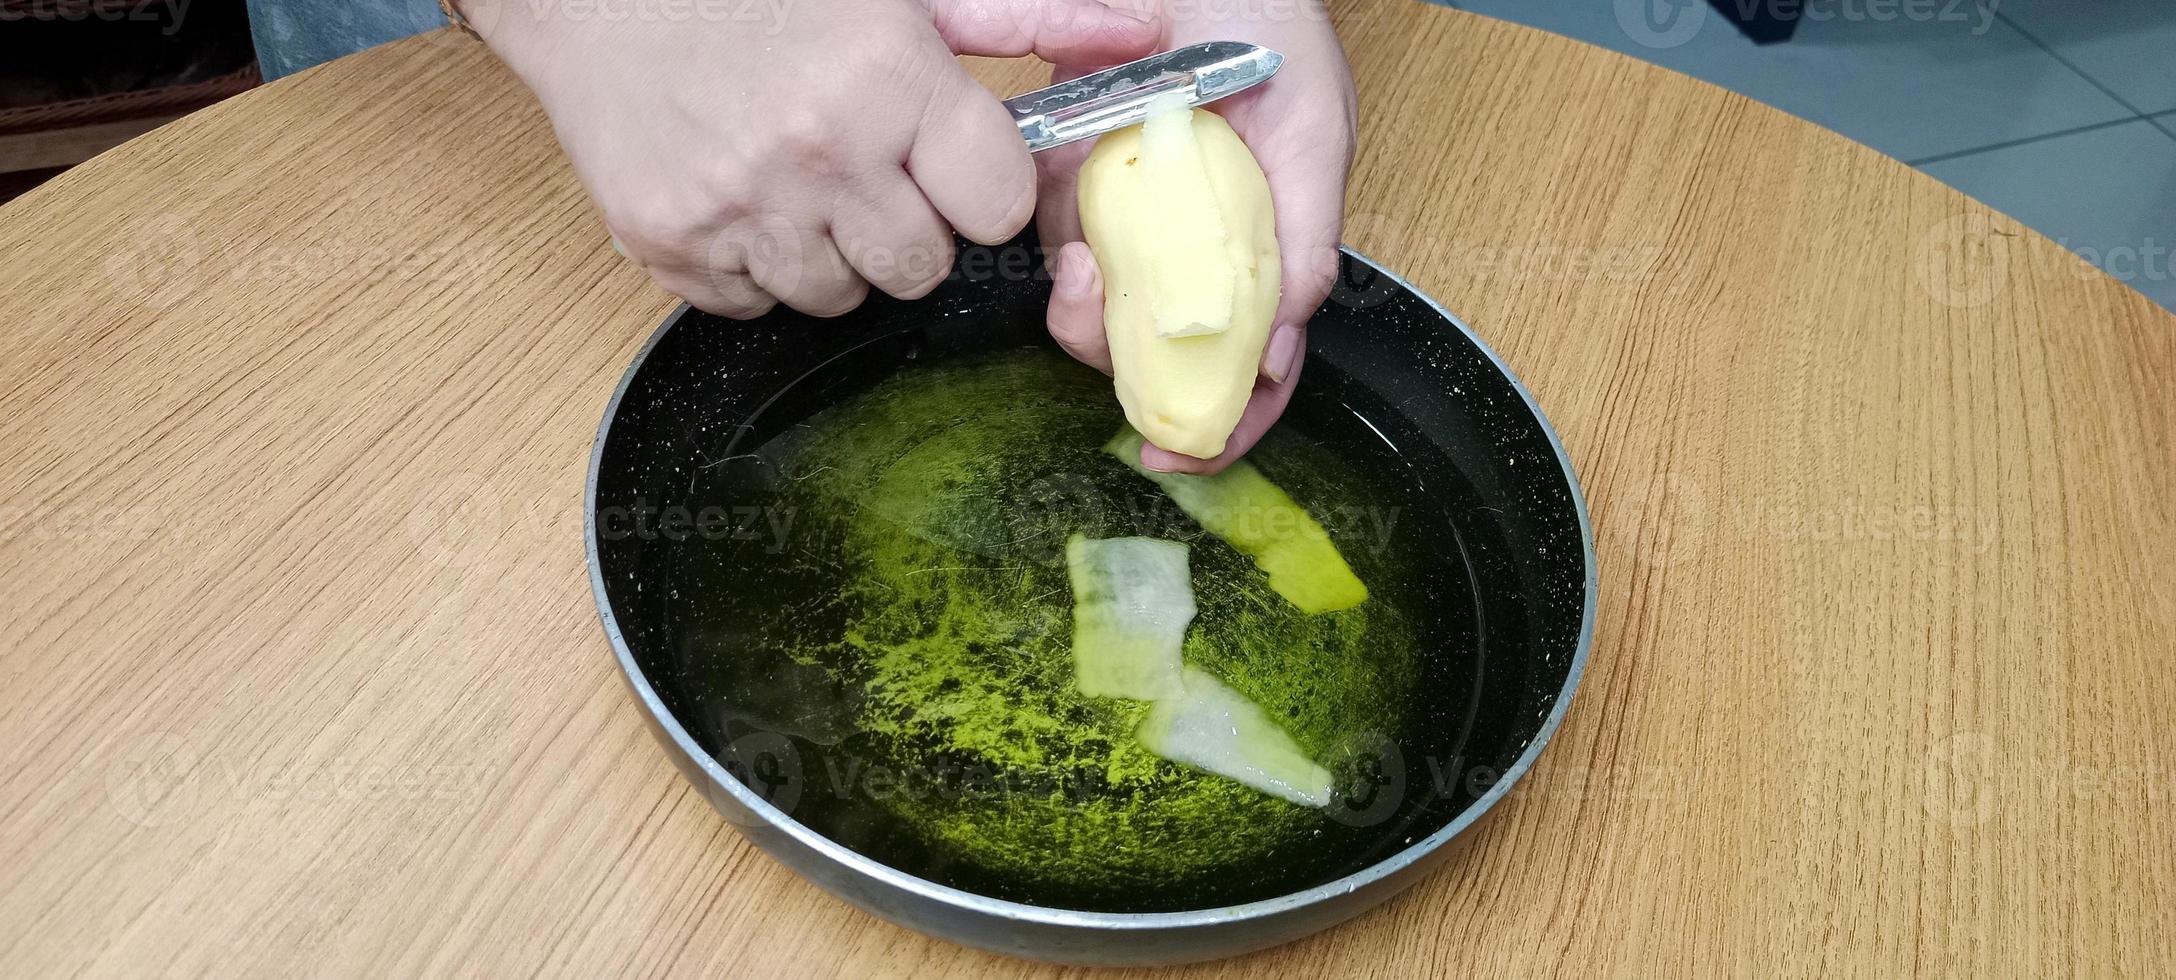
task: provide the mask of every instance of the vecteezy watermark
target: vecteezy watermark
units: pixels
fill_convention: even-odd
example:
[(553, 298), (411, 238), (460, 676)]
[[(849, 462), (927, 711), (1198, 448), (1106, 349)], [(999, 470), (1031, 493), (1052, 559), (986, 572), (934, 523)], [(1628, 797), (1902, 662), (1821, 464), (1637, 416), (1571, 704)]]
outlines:
[(1632, 282), (1656, 278), (1667, 251), (1660, 246), (1535, 244), (1498, 246), (1452, 243), (1449, 252), (1451, 269), (1476, 278), (1515, 281), (1585, 281)]
[[(830, 266), (842, 253), (863, 277), (904, 282), (1048, 282), (1055, 249), (1018, 242), (957, 247), (949, 242), (901, 247), (841, 239), (835, 252), (814, 233), (782, 219), (770, 219), (750, 229), (714, 237), (705, 255), (710, 287), (729, 297), (753, 285), (775, 295), (789, 293), (807, 280), (846, 273)], [(1441, 257), (1446, 275), (1472, 278), (1487, 284), (1530, 282), (1601, 282), (1675, 293), (1698, 279), (1700, 263), (1653, 240), (1478, 242), (1450, 238), (1412, 228), (1410, 217), (1360, 212), (1347, 216), (1344, 237), (1358, 248), (1384, 254)], [(1404, 288), (1396, 278), (1363, 261), (1346, 261), (1338, 247), (1320, 247), (1282, 257), (1287, 275), (1317, 276), (1330, 282), (1329, 304), (1350, 308), (1369, 308), (1400, 294)]]
[(1409, 797), (1412, 780), (1403, 749), (1397, 741), (1380, 732), (1365, 732), (1350, 737), (1326, 754), (1325, 760), (1333, 774), (1335, 791), (1326, 812), (1334, 820), (1348, 826), (1362, 827), (1378, 825), (1395, 814)]
[(434, 565), (460, 568), (480, 560), (503, 533), (505, 518), (497, 486), (481, 474), (460, 471), (432, 484), (407, 514), (404, 523), (411, 540)]
[(403, 522), (410, 540), (430, 563), (444, 567), (466, 568), (485, 560), (502, 541), (555, 542), (572, 539), (582, 522), (578, 501), (525, 488), (518, 492), (480, 472), (457, 471), (434, 480), (408, 509)]
[(1891, 23), (1903, 22), (1967, 24), (1970, 36), (1985, 36), (1996, 20), (1998, 0), (1720, 0), (1615, 0), (1615, 13), (1620, 28), (1633, 42), (1652, 49), (1672, 49), (1693, 40), (1715, 7), (1743, 21)]
[[(765, 801), (790, 812), (780, 801), (799, 802), (812, 787), (838, 800), (856, 799), (960, 802), (1001, 796), (1054, 797), (1077, 801), (1130, 792), (1102, 766), (1088, 765), (1051, 769), (1021, 769), (980, 762), (937, 762), (926, 765), (884, 765), (857, 758), (827, 754), (821, 761), (821, 783), (791, 786), (791, 778), (801, 774), (801, 759), (788, 740), (775, 741), (767, 732), (737, 738), (728, 753), (736, 761), (722, 765)], [(1385, 821), (1415, 797), (1408, 790), (1413, 781), (1396, 742), (1379, 735), (1367, 735), (1327, 755), (1336, 790), (1325, 814), (1349, 826), (1372, 826)], [(1463, 773), (1451, 771), (1441, 777), (1454, 783)], [(749, 753), (744, 744), (760, 744), (760, 751)]]
[(138, 221), (107, 256), (105, 263), (106, 278), (125, 296), (146, 307), (161, 309), (182, 298), (194, 286), (205, 250), (189, 222), (178, 214), (160, 214)]
[(1669, 49), (1683, 45), (1697, 35), (1709, 13), (1707, 0), (1614, 0), (1614, 13), (1620, 29), (1634, 42), (1652, 49)]
[(2136, 244), (2121, 243), (2110, 245), (2076, 244), (2069, 238), (2058, 238), (2055, 243), (2075, 254), (2110, 277), (2127, 284), (2143, 282), (2167, 282), (2176, 279), (2176, 258), (2170, 246), (2148, 236)]
[(1738, 16), (1749, 19), (1764, 12), (1773, 20), (1799, 19), (1817, 23), (1835, 21), (1888, 24), (1900, 22), (1923, 23), (1969, 24), (1968, 33), (1972, 36), (1983, 36), (1990, 30), (1997, 17), (2000, 0), (1729, 0)]
[(313, 283), (418, 280), (448, 282), (475, 277), (486, 266), (484, 256), (471, 249), (451, 245), (399, 248), (342, 239), (291, 245), (271, 243), (213, 248), (200, 239), (186, 216), (165, 212), (136, 221), (104, 262), (107, 279), (123, 296), (147, 308), (163, 309), (213, 279), (263, 287), (279, 287)]
[[(1529, 282), (1599, 282), (1642, 285), (1644, 289), (1676, 290), (1695, 280), (1698, 264), (1675, 255), (1657, 241), (1467, 241), (1415, 228), (1411, 216), (1356, 212), (1346, 218), (1344, 237), (1363, 253), (1439, 257), (1443, 275), (1475, 279), (1489, 285)], [(1362, 262), (1343, 263), (1335, 250), (1326, 250), (1307, 259), (1335, 277), (1329, 303), (1352, 308), (1369, 308), (1398, 294), (1401, 286), (1391, 277)]]
[(2127, 284), (2176, 282), (2176, 251), (2169, 243), (2148, 236), (2136, 242), (2088, 243), (2061, 237), (2054, 242), (2061, 250), (2033, 246), (2022, 226), (2005, 217), (1982, 211), (1955, 213), (1922, 233), (1914, 258), (1913, 275), (1927, 295), (1943, 306), (1964, 309), (1978, 308), (2006, 294), (2017, 281), (2091, 280), (2105, 275)]
[(725, 541), (761, 543), (767, 553), (778, 554), (786, 549), (797, 512), (793, 507), (778, 505), (655, 505), (639, 500), (631, 504), (600, 507), (597, 513), (597, 534), (603, 540)]
[(1936, 303), (1953, 308), (1975, 308), (1986, 304), (2006, 288), (2011, 274), (2012, 240), (2022, 233), (2015, 224), (1984, 211), (1959, 213), (1934, 226), (1921, 236), (1914, 260), (1913, 273), (1921, 287)]
[(1740, 538), (1787, 542), (1914, 542), (1952, 544), (1976, 555), (1986, 553), (1999, 537), (1999, 523), (1994, 512), (1963, 505), (1949, 506), (1906, 505), (1864, 501), (1847, 496), (1834, 504), (1810, 507), (1791, 503), (1754, 499), (1729, 501), (1725, 508), (1733, 529)]
[(2000, 538), (2000, 516), (1992, 510), (1965, 505), (1923, 505), (1846, 497), (1830, 502), (1806, 504), (1788, 500), (1742, 496), (1718, 498), (1697, 481), (1682, 473), (1659, 473), (1643, 487), (1621, 496), (1606, 511), (1607, 536), (1623, 551), (1650, 567), (1670, 567), (1692, 560), (1718, 539), (1736, 543), (1802, 543), (1825, 545), (1881, 543), (1950, 548), (1974, 555), (1986, 554)]
[(490, 765), (457, 763), (402, 763), (350, 759), (284, 764), (251, 762), (241, 754), (205, 753), (180, 734), (162, 731), (127, 740), (103, 765), (107, 800), (123, 818), (146, 829), (174, 826), (215, 812), (228, 816), (234, 803), (247, 807), (284, 805), (293, 802), (364, 802), (386, 800), (435, 801), (469, 809), (480, 806), (497, 771)]
[(1094, 480), (1082, 474), (1057, 473), (1038, 478), (1009, 499), (1000, 512), (1007, 516), (1011, 546), (1020, 558), (1046, 565), (1064, 562), (1067, 535), (1054, 528), (1102, 527), (1111, 535), (1138, 535), (1178, 540), (1190, 539), (1201, 528), (1216, 528), (1219, 535), (1244, 539), (1275, 538), (1298, 532), (1310, 521), (1320, 524), (1347, 554), (1380, 553), (1392, 546), (1405, 512), (1401, 506), (1347, 503), (1302, 510), (1292, 506), (1218, 505), (1185, 511), (1167, 496), (1141, 497), (1103, 494)]
[[(752, 792), (763, 802), (786, 814), (792, 814), (806, 794), (807, 781), (800, 755), (791, 738), (776, 732), (753, 730), (728, 739), (721, 747), (715, 761), (733, 780)], [(705, 790), (712, 806), (732, 822), (746, 827), (764, 823), (717, 783)]]
[(2176, 796), (2176, 771), (2161, 763), (2101, 765), (2083, 764), (2069, 758), (2024, 757), (2005, 752), (1998, 738), (1984, 732), (1959, 730), (1936, 740), (1927, 751), (1917, 773), (1917, 794), (1927, 817), (1958, 829), (1976, 828), (1995, 818), (2004, 808), (2029, 799), (2053, 798), (2066, 801), (2130, 801), (2164, 805)]
[(0, 506), (0, 541), (22, 540), (37, 541), (101, 542), (143, 541), (151, 538), (168, 524), (159, 508), (148, 505), (52, 505), (48, 506)]
[(1712, 512), (1702, 485), (1679, 473), (1665, 472), (1657, 475), (1637, 492), (1619, 497), (1607, 512), (1611, 536), (1623, 551), (1633, 554), (1643, 564), (1653, 567), (1671, 567), (1696, 558), (1709, 536)]
[[(883, 762), (754, 727), (725, 739), (715, 758), (719, 769), (756, 798), (787, 815), (813, 800), (966, 803), (1007, 796), (1084, 801), (1125, 796), (1142, 788), (1098, 764), (1054, 767), (1019, 767), (970, 758), (950, 758), (921, 763)], [(1332, 795), (1323, 815), (1349, 827), (1371, 827), (1438, 802), (1476, 799), (1496, 793), (1515, 799), (1620, 800), (1687, 804), (1702, 791), (1701, 770), (1665, 762), (1600, 765), (1537, 765), (1513, 779), (1508, 770), (1466, 757), (1417, 754), (1382, 732), (1361, 732), (1322, 753), (1318, 761), (1332, 774)], [(710, 794), (714, 806), (737, 824), (760, 820), (731, 788), (719, 786)]]
[(197, 812), (198, 770), (201, 760), (188, 741), (171, 732), (157, 732), (128, 742), (111, 760), (105, 771), (107, 798), (123, 818), (141, 827), (154, 828), (172, 825)]
[(162, 25), (161, 34), (170, 37), (182, 28), (191, 0), (14, 0), (0, 4), (0, 23), (27, 21), (157, 23)]
[[(1380, 733), (1367, 733), (1321, 756), (1333, 775), (1333, 798), (1324, 815), (1348, 826), (1371, 827), (1418, 806), (1499, 795), (1512, 800), (1613, 801), (1681, 808), (1699, 805), (1707, 790), (1705, 769), (1668, 760), (1590, 763), (1546, 759), (1516, 775), (1497, 764), (1459, 756), (1417, 755)], [(1997, 738), (1984, 732), (1960, 731), (1935, 739), (1916, 763), (1808, 776), (1803, 787), (1815, 795), (1838, 785), (1880, 785), (1879, 798), (1914, 805), (1932, 822), (1964, 830), (1985, 824), (2007, 808), (2027, 800), (2168, 802), (2176, 798), (2176, 769), (2158, 762), (2085, 765), (2067, 757), (2026, 757), (2005, 751)], [(717, 759), (725, 773), (760, 799), (788, 815), (811, 798), (964, 802), (1008, 794), (1081, 801), (1133, 791), (1098, 765), (1028, 770), (975, 760), (890, 765), (801, 743), (783, 734), (756, 728), (728, 740)], [(718, 809), (737, 822), (757, 819), (731, 793), (713, 794)]]
[[(1329, 16), (1325, 4), (1319, 0), (1165, 0), (1160, 9), (1161, 15), (1170, 24), (1184, 24), (1196, 22), (1215, 23), (1281, 23), (1299, 21), (1327, 21)], [(1027, 8), (1066, 8), (1064, 4), (1030, 4), (1015, 5)]]
[(494, 24), (506, 16), (523, 16), (538, 22), (550, 21), (664, 24), (734, 24), (753, 29), (763, 36), (774, 36), (785, 28), (794, 0), (459, 0), (462, 13), (479, 32), (488, 34), (488, 26), (480, 18), (488, 16)]
[[(706, 250), (705, 283), (715, 292), (729, 299), (752, 295), (755, 289), (777, 296), (789, 296), (806, 281), (826, 281), (851, 274), (877, 282), (911, 283), (1048, 281), (1047, 262), (1056, 251), (1017, 243), (959, 248), (950, 239), (900, 246), (864, 241), (849, 237), (826, 243), (819, 234), (773, 216), (732, 234), (715, 236)], [(844, 258), (852, 268), (837, 267), (838, 259)]]
[[(1616, 800), (1686, 803), (1701, 793), (1702, 771), (1696, 767), (1665, 763), (1621, 763), (1593, 766), (1576, 763), (1552, 764), (1545, 762), (1526, 772), (1504, 792), (1509, 799)], [(1457, 790), (1476, 798), (1492, 791), (1508, 777), (1508, 771), (1484, 764), (1466, 764), (1455, 758), (1446, 764), (1431, 758), (1428, 762), (1432, 784), (1446, 796)]]

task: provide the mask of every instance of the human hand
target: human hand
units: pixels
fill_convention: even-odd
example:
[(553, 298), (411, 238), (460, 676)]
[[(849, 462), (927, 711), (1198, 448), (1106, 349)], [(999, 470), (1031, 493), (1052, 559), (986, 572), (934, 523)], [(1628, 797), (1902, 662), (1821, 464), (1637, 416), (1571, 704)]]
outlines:
[[(1253, 447), (1284, 410), (1300, 377), (1309, 319), (1328, 296), (1336, 274), (1347, 177), (1354, 154), (1356, 107), (1351, 72), (1328, 18), (1314, 0), (1303, 0), (1281, 17), (1264, 9), (1216, 9), (1224, 5), (1173, 3), (1157, 16), (1167, 31), (1158, 50), (1209, 40), (1237, 40), (1264, 45), (1286, 55), (1282, 68), (1269, 82), (1209, 105), (1230, 123), (1262, 166), (1270, 187), (1281, 256), (1282, 293), (1255, 390), (1223, 453), (1206, 461), (1145, 445), (1142, 464), (1159, 471), (1217, 473)], [(1093, 144), (1081, 143), (1037, 155), (1040, 186), (1037, 219), (1042, 244), (1058, 251), (1054, 260), (1055, 285), (1048, 313), (1050, 333), (1074, 357), (1109, 374), (1111, 362), (1104, 330), (1102, 282), (1092, 253), (1083, 242), (1075, 197), (1077, 172)], [(1061, 61), (1054, 75), (1060, 81), (1109, 66), (1105, 62)]]
[(573, 7), (506, 4), (484, 29), (486, 41), (538, 95), (578, 175), (623, 251), (665, 288), (704, 310), (735, 318), (755, 317), (780, 302), (814, 316), (840, 315), (860, 304), (871, 285), (900, 299), (923, 296), (950, 272), (954, 233), (988, 244), (1016, 235), (1034, 213), (1036, 187), (1033, 165), (1015, 124), (997, 99), (969, 76), (953, 55), (1034, 56), (1066, 64), (1124, 62), (1152, 52), (1159, 32), (1148, 18), (1091, 0), (790, 0), (772, 22), (629, 16), (572, 16)]

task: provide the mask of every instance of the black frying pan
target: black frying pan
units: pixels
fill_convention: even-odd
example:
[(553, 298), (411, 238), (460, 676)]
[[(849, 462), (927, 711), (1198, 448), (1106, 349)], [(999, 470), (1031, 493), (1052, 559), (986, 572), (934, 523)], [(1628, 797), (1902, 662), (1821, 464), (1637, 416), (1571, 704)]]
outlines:
[[(1331, 858), (1238, 875), (1156, 896), (1049, 891), (917, 849), (859, 810), (824, 806), (823, 774), (839, 734), (820, 718), (776, 725), (769, 690), (809, 683), (752, 650), (767, 580), (760, 563), (719, 578), (715, 555), (727, 540), (746, 551), (775, 534), (758, 506), (737, 507), (762, 480), (764, 447), (813, 415), (913, 365), (948, 363), (1020, 348), (1054, 349), (1042, 326), (1049, 287), (1030, 239), (995, 247), (964, 246), (954, 275), (926, 299), (907, 303), (878, 296), (847, 316), (816, 320), (783, 309), (752, 323), (735, 323), (684, 308), (662, 327), (628, 375), (603, 424), (593, 464), (588, 535), (600, 610), (629, 681), (675, 760), (746, 833), (805, 874), (877, 913), (982, 945), (1007, 944), (957, 926), (958, 909), (919, 907), (928, 883), (1001, 900), (1000, 918), (1025, 905), (1117, 913), (1166, 913), (1213, 906), (1284, 911), (1295, 892), (1406, 875), (1489, 807), (1530, 764), (1561, 718), (1588, 651), (1594, 603), (1594, 560), (1584, 507), (1564, 450), (1508, 369), (1455, 318), (1402, 281), (1348, 251), (1336, 291), (1312, 322), (1305, 380), (1274, 437), (1332, 445), (1399, 479), (1417, 515), (1400, 530), (1439, 556), (1419, 585), (1432, 619), (1422, 637), (1426, 705), (1397, 733), (1378, 782), (1394, 796)], [(842, 868), (840, 844), (876, 861)], [(791, 690), (804, 703), (853, 692)]]

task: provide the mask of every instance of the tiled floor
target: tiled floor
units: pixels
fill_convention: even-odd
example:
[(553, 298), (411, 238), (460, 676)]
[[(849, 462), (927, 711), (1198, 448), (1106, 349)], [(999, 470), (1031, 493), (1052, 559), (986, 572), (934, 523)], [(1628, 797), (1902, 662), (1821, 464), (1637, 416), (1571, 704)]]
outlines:
[(1808, 0), (1795, 37), (1781, 45), (1755, 46), (1702, 0), (1439, 0), (1456, 7), (1560, 33), (1693, 75), (1821, 124), (1914, 165), (2055, 239), (2172, 310), (2176, 308), (2176, 67), (2176, 1), (2156, 0)]

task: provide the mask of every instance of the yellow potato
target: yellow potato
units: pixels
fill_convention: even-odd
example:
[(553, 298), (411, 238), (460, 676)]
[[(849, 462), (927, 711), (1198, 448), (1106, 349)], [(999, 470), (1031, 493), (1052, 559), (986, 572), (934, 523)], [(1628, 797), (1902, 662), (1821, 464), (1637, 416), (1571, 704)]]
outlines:
[[(1102, 137), (1080, 172), (1078, 202), (1084, 235), (1104, 278), (1106, 331), (1112, 355), (1116, 393), (1130, 423), (1156, 446), (1203, 459), (1221, 454), (1251, 392), (1279, 298), (1280, 269), (1271, 199), (1264, 174), (1248, 149), (1222, 118), (1208, 111), (1180, 107)], [(1174, 113), (1186, 113), (1188, 125), (1178, 125)]]

